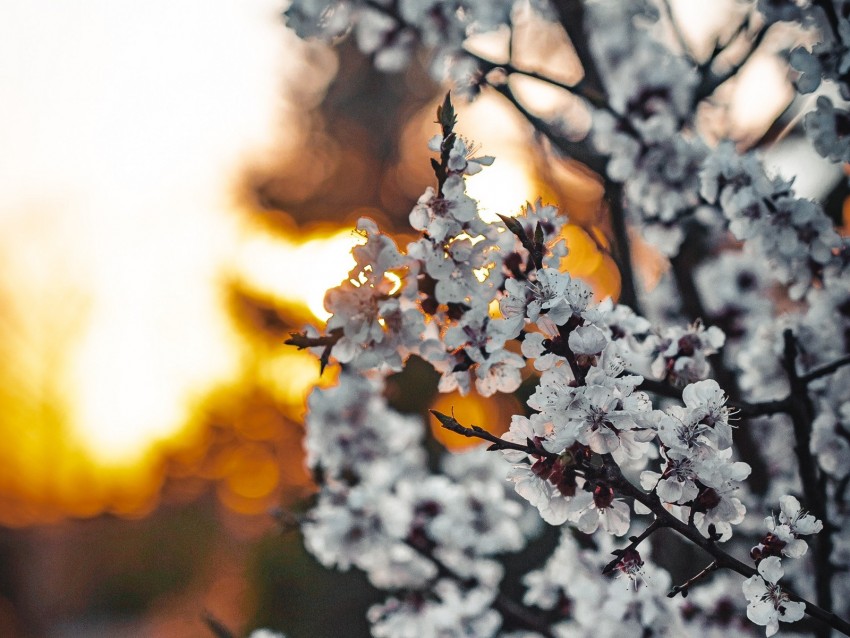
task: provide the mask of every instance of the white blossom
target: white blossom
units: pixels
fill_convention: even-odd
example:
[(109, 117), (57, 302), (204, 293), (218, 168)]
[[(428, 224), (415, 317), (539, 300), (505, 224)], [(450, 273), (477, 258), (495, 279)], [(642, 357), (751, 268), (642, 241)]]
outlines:
[(750, 577), (744, 581), (743, 586), (744, 593), (748, 600), (747, 613), (748, 618), (755, 623), (766, 627), (766, 636), (773, 636), (778, 630), (779, 622), (794, 622), (801, 619), (804, 615), (805, 605), (800, 602), (792, 601), (787, 594), (779, 587), (778, 582), (784, 573), (778, 557), (772, 556), (763, 560), (758, 567), (758, 574)]

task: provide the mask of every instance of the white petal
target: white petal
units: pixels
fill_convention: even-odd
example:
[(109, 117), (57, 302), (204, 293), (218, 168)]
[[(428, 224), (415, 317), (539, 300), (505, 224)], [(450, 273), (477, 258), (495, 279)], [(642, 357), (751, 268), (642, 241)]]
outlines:
[(767, 589), (764, 581), (761, 577), (754, 575), (743, 581), (742, 588), (745, 595), (748, 600), (759, 599), (766, 593)]
[(805, 614), (805, 603), (799, 602), (785, 601), (787, 602), (782, 603), (783, 612), (781, 614), (781, 619), (785, 622), (794, 622), (800, 620)]
[(785, 495), (779, 498), (781, 512), (789, 521), (795, 519), (801, 508), (799, 501), (793, 496), (789, 495)]
[(781, 565), (781, 561), (779, 557), (771, 556), (759, 562), (758, 570), (759, 574), (767, 581), (773, 583), (777, 583), (784, 574), (784, 570)]

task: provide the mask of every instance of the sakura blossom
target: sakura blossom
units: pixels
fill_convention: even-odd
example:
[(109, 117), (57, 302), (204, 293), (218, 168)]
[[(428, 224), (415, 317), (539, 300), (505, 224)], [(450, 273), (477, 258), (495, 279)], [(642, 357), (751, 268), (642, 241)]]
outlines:
[[(666, 2), (453, 2), (294, 0), (284, 15), (302, 37), (351, 38), (379, 69), (397, 71), (419, 55), (436, 78), (455, 81), (455, 97), (491, 93), (507, 100), (545, 142), (544, 150), (568, 155), (594, 170), (607, 194), (598, 250), (619, 266), (619, 298), (605, 297), (563, 265), (570, 250), (565, 212), (541, 200), (484, 222), (466, 180), (499, 162), (464, 136), (450, 94), (437, 109), (438, 134), (428, 142), (434, 177), (407, 215), (416, 237), (403, 248), (368, 219), (357, 224), (367, 243), (355, 249), (356, 269), (327, 296), (328, 324), (293, 336), (290, 344), (310, 349), (339, 374), (336, 386), (314, 391), (309, 400), (305, 444), (318, 492), (301, 525), (305, 546), (324, 566), (361, 571), (390, 597), (367, 612), (372, 635), (389, 637), (716, 636), (778, 632), (779, 622), (794, 623), (808, 614), (825, 629), (849, 635), (850, 594), (836, 567), (850, 555), (847, 477), (850, 460), (850, 249), (833, 200), (796, 189), (794, 175), (769, 163), (760, 140), (743, 139), (725, 117), (727, 90), (756, 49), (784, 64), (800, 93), (833, 84), (846, 99), (850, 3), (759, 0), (736, 3), (736, 29), (718, 36), (714, 52), (698, 53)], [(431, 366), (434, 380), (413, 392), (458, 392), (493, 401), (497, 394), (513, 395), (518, 403), (504, 423), (467, 423), (452, 413), (432, 412), (438, 426), (486, 446), (464, 455), (444, 452), (428, 439), (420, 415), (403, 415), (390, 407), (388, 378), (414, 359)], [(534, 19), (557, 22), (585, 72), (582, 80), (559, 81), (512, 58), (514, 28), (530, 12)], [(539, 116), (518, 97), (510, 79), (527, 76), (568, 94), (587, 116), (589, 130), (579, 135), (560, 120)], [(824, 95), (800, 118), (816, 151), (835, 162), (847, 161), (845, 111)], [(789, 57), (763, 49), (779, 22), (818, 41), (810, 49), (794, 45)], [(637, 275), (628, 249), (639, 235), (662, 265), (651, 287)], [(469, 39), (482, 34), (509, 39), (507, 59), (486, 57)], [(652, 556), (681, 546), (660, 540), (669, 533), (706, 561), (682, 566), (677, 556)], [(533, 565), (506, 557), (529, 548), (547, 555)], [(801, 568), (784, 573), (783, 559), (799, 559)], [(723, 127), (712, 127), (705, 113), (713, 108)], [(524, 593), (510, 597), (511, 583), (522, 582)]]
[(804, 615), (805, 605), (801, 602), (791, 600), (787, 593), (779, 587), (778, 582), (784, 573), (778, 557), (772, 556), (765, 559), (759, 564), (758, 573), (744, 581), (743, 590), (748, 600), (747, 617), (756, 624), (765, 626), (766, 636), (771, 636), (777, 633), (780, 621), (785, 622), (794, 622), (801, 619)]

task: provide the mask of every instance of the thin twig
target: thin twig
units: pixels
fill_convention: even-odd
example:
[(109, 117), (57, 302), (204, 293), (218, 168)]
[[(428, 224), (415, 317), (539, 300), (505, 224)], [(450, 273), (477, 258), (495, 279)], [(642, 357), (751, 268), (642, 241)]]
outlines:
[(602, 573), (607, 574), (614, 570), (622, 558), (623, 554), (630, 550), (636, 550), (639, 545), (654, 532), (665, 526), (656, 518), (639, 536), (631, 536), (629, 545), (621, 549), (617, 549), (612, 552), (616, 557), (603, 568)]
[(532, 126), (535, 130), (550, 140), (555, 147), (563, 154), (583, 164), (595, 172), (601, 175), (606, 171), (607, 158), (592, 149), (586, 139), (581, 141), (575, 141), (567, 139), (552, 125), (545, 120), (531, 113), (519, 100), (511, 89), (505, 84), (498, 85), (490, 84), (493, 89), (507, 99)]
[(615, 255), (614, 255), (620, 274), (621, 282), (619, 302), (631, 307), (637, 314), (641, 313), (631, 252), (631, 246), (626, 219), (622, 184), (613, 181), (603, 174), (605, 181), (605, 193), (608, 204), (612, 233), (614, 237)]
[(550, 458), (558, 458), (558, 454), (550, 452), (541, 446), (529, 442), (525, 445), (517, 444), (497, 437), (481, 427), (474, 425), (467, 427), (460, 424), (453, 416), (449, 416), (434, 410), (429, 410), (440, 422), (442, 427), (456, 433), (466, 437), (482, 439), (491, 443), (489, 450), (504, 450), (508, 449), (523, 452), (529, 455)]
[(606, 177), (607, 158), (591, 149), (586, 139), (578, 142), (567, 139), (549, 123), (528, 111), (508, 86), (503, 84), (490, 86), (506, 98), (535, 129), (547, 138), (556, 148), (567, 156), (580, 162), (604, 178), (606, 195), (608, 202), (616, 251), (614, 255), (621, 277), (621, 287), (620, 302), (632, 307), (636, 312), (640, 312), (637, 295), (629, 241), (622, 200), (622, 187)]
[(805, 384), (808, 384), (817, 379), (830, 374), (836, 371), (842, 367), (850, 364), (850, 354), (837, 360), (813, 370), (805, 374), (800, 376), (800, 381)]
[(671, 26), (672, 31), (674, 36), (683, 56), (691, 62), (695, 63), (696, 62), (690, 48), (685, 39), (683, 33), (677, 20), (676, 20), (669, 0), (662, 0), (661, 5)]
[(667, 595), (670, 598), (674, 598), (677, 594), (681, 593), (682, 597), (687, 597), (688, 592), (690, 587), (697, 582), (719, 568), (717, 561), (714, 561), (681, 585), (674, 586)]
[(582, 80), (574, 84), (568, 84), (536, 71), (521, 68), (516, 66), (511, 62), (501, 63), (484, 57), (464, 48), (465, 53), (478, 64), (481, 69), (486, 73), (494, 69), (501, 69), (508, 75), (515, 74), (535, 79), (565, 91), (575, 96), (582, 98), (595, 107), (612, 112), (612, 114), (619, 116), (608, 103), (605, 96), (596, 91)]
[(768, 30), (767, 25), (759, 28), (753, 36), (749, 47), (746, 53), (735, 63), (730, 66), (725, 72), (718, 74), (713, 73), (710, 68), (707, 68), (702, 80), (695, 90), (693, 100), (695, 105), (714, 93), (717, 88), (736, 75), (749, 61), (762, 43)]
[(308, 348), (323, 346), (323, 350), (320, 356), (320, 376), (329, 363), (331, 352), (334, 346), (343, 336), (344, 332), (342, 328), (335, 328), (328, 334), (315, 337), (310, 337), (303, 333), (290, 333), (290, 338), (284, 342), (287, 345), (291, 345), (296, 347), (300, 350)]

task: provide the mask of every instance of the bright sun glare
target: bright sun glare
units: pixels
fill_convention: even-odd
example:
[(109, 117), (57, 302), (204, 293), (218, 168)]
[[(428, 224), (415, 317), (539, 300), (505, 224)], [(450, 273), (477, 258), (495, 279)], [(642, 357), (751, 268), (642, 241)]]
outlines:
[[(227, 316), (220, 282), (234, 274), (249, 287), (281, 301), (299, 302), (319, 320), (328, 318), (323, 303), (325, 289), (340, 283), (354, 263), (349, 250), (359, 239), (351, 230), (327, 231), (297, 240), (246, 231), (232, 201), (234, 179), (246, 160), (287, 152), (299, 142), (295, 125), (281, 117), (295, 110), (280, 97), (287, 78), (304, 75), (303, 44), (281, 27), (277, 0), (150, 2), (144, 9), (108, 0), (85, 0), (45, 11), (25, 3), (6, 3), (0, 9), (0, 132), (5, 157), (0, 166), (0, 241), (4, 258), (0, 294), (8, 310), (0, 319), (0, 350), (11, 364), (4, 373), (0, 427), (9, 444), (0, 453), (0, 483), (51, 503), (73, 497), (75, 484), (92, 484), (92, 462), (111, 469), (108, 481), (133, 479), (122, 467), (143, 465), (152, 445), (179, 435), (210, 388), (238, 377), (245, 346)], [(496, 143), (487, 152), (501, 155), (495, 166), (470, 182), (470, 193), (481, 200), (485, 213), (514, 212), (533, 195), (518, 155), (507, 152)], [(315, 366), (304, 352), (269, 356), (265, 383), (287, 405), (314, 380)], [(294, 367), (305, 370), (303, 383), (292, 384)], [(83, 511), (98, 511), (93, 491)], [(492, 110), (485, 99), (476, 109)]]
[[(193, 402), (215, 383), (235, 373), (240, 345), (228, 324), (219, 289), (223, 267), (238, 251), (230, 188), (243, 160), (274, 145), (280, 153), (281, 84), (299, 65), (298, 42), (281, 27), (278, 2), (237, 0), (168, 2), (153, 0), (141, 11), (134, 5), (103, 0), (84, 0), (47, 9), (26, 3), (5, 3), (0, 10), (0, 131), (4, 154), (0, 167), (0, 239), (2, 243), (4, 303), (17, 307), (18, 326), (2, 325), (3, 350), (55, 362), (49, 374), (60, 377), (47, 393), (43, 381), (24, 379), (24, 369), (8, 381), (46, 393), (37, 400), (58, 405), (82, 445), (99, 462), (113, 464), (141, 459), (154, 441), (168, 437), (185, 422)], [(26, 430), (28, 439), (56, 437), (36, 423), (1, 423), (3, 430)], [(30, 400), (34, 391), (27, 390), (17, 400)], [(69, 296), (76, 301), (72, 308), (63, 303)]]
[(244, 241), (240, 250), (238, 269), (247, 279), (250, 285), (273, 295), (280, 301), (297, 301), (304, 304), (316, 318), (325, 321), (331, 316), (324, 308), (325, 290), (340, 284), (355, 263), (350, 249), (362, 242), (362, 238), (349, 229), (340, 231), (330, 236), (311, 238), (299, 243), (262, 234), (256, 234)]

